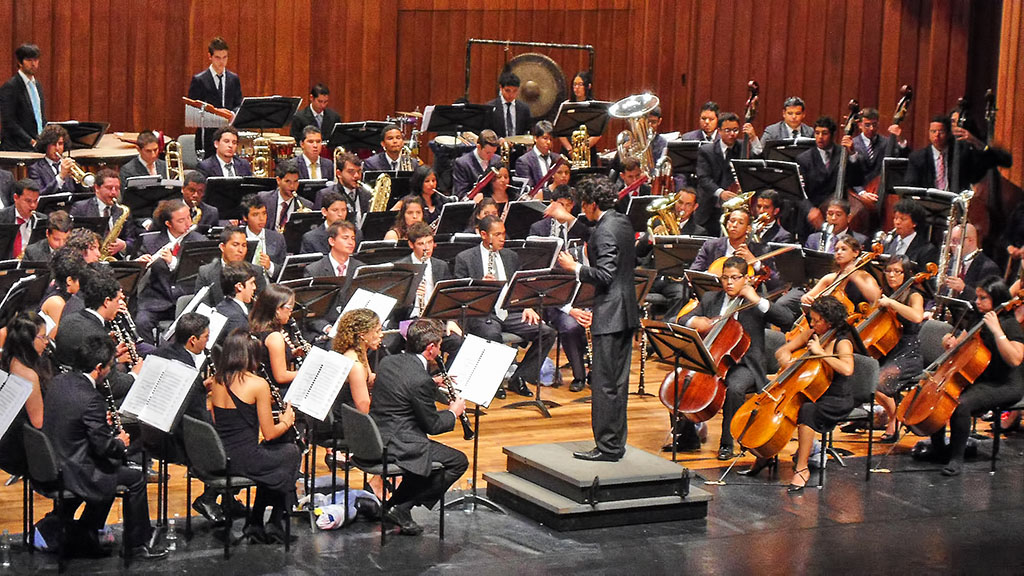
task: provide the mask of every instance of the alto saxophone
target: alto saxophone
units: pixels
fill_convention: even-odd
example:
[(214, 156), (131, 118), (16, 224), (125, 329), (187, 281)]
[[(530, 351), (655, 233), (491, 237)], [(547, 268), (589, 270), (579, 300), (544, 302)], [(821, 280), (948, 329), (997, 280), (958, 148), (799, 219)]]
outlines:
[(115, 222), (108, 233), (104, 238), (100, 247), (100, 261), (109, 262), (116, 260), (110, 251), (112, 243), (117, 240), (125, 224), (130, 216), (130, 210), (127, 206), (115, 202), (115, 206), (121, 210), (121, 214)]

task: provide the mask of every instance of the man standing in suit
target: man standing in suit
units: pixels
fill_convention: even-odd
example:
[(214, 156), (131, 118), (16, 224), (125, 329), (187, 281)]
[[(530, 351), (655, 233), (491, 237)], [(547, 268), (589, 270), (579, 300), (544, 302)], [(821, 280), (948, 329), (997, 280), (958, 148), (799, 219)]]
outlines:
[[(508, 383), (509, 389), (523, 396), (532, 397), (533, 393), (529, 390), (527, 382), (538, 382), (541, 362), (553, 345), (557, 334), (555, 329), (541, 322), (541, 318), (535, 310), (527, 308), (520, 313), (511, 313), (497, 307), (488, 317), (468, 319), (465, 331), (495, 342), (502, 342), (501, 332), (513, 333), (530, 343), (529, 349)], [(504, 281), (508, 282), (519, 268), (519, 258), (515, 252), (505, 248), (505, 225), (497, 216), (487, 216), (479, 223), (478, 230), (482, 240), (480, 245), (460, 252), (455, 258), (454, 277)], [(541, 348), (537, 348), (539, 331)]]
[[(370, 415), (379, 428), (381, 437), (386, 439), (388, 455), (403, 472), (403, 480), (393, 494), (385, 511), (385, 521), (398, 526), (402, 535), (419, 535), (423, 529), (411, 518), (411, 508), (418, 505), (433, 507), (444, 494), (468, 469), (468, 461), (465, 454), (426, 437), (453, 430), (457, 419), (465, 410), (465, 402), (460, 398), (453, 399), (445, 410), (436, 410), (434, 398), (437, 387), (428, 370), (429, 365), (441, 352), (441, 344), (444, 328), (440, 321), (422, 318), (412, 324), (407, 333), (407, 353), (385, 357), (379, 364)], [(442, 464), (440, 469), (431, 468), (434, 461)]]
[(828, 202), (825, 216), (826, 224), (823, 229), (810, 235), (803, 246), (808, 249), (834, 253), (838, 238), (847, 234), (851, 235), (863, 246), (867, 246), (868, 237), (849, 229), (850, 205), (846, 199), (833, 199)]
[(328, 108), (330, 91), (323, 83), (318, 83), (310, 89), (310, 101), (309, 106), (297, 112), (293, 117), (291, 127), (291, 135), (298, 143), (305, 138), (304, 128), (311, 125), (317, 127), (324, 140), (329, 142), (336, 124), (342, 122), (340, 115), (335, 110)]
[(7, 224), (15, 224), (19, 226), (18, 231), (15, 235), (11, 244), (9, 253), (5, 256), (9, 259), (15, 259), (21, 257), (26, 248), (28, 248), (32, 232), (36, 222), (35, 210), (38, 204), (39, 192), (37, 185), (33, 180), (25, 178), (17, 182), (13, 205), (0, 209), (0, 223)]
[(746, 394), (766, 385), (766, 368), (764, 335), (767, 325), (789, 326), (793, 320), (790, 311), (760, 296), (749, 282), (747, 275), (747, 262), (740, 257), (732, 256), (725, 261), (720, 278), (724, 290), (706, 292), (694, 310), (681, 318), (680, 323), (697, 330), (702, 336), (706, 336), (713, 326), (713, 319), (721, 316), (737, 300), (745, 300), (754, 306), (739, 313), (737, 318), (743, 329), (750, 337), (750, 346), (740, 362), (729, 369), (725, 379), (727, 391), (723, 411), (722, 431), (718, 460), (728, 460), (734, 457), (732, 436), (730, 430), (732, 418), (745, 400)]
[(139, 149), (139, 155), (121, 167), (120, 176), (123, 181), (131, 177), (146, 176), (158, 176), (162, 178), (167, 178), (167, 166), (164, 160), (159, 159), (159, 141), (151, 131), (139, 132), (136, 144)]
[(49, 214), (46, 223), (46, 237), (25, 247), (23, 260), (29, 262), (48, 262), (53, 252), (64, 246), (72, 227), (72, 223), (68, 213), (62, 210), (58, 210)]
[(298, 164), (293, 160), (286, 160), (276, 163), (275, 174), (278, 185), (276, 189), (260, 192), (258, 198), (266, 208), (268, 221), (273, 229), (282, 231), (292, 215), (298, 210), (311, 211), (312, 204), (307, 200), (298, 196), (297, 192), (299, 184), (299, 171)]
[[(237, 262), (249, 265), (245, 260), (247, 249), (246, 231), (241, 227), (227, 225), (221, 233), (220, 242), (221, 257), (215, 259), (199, 268), (193, 293), (197, 291), (204, 286), (209, 286), (209, 291), (204, 301), (208, 306), (215, 306), (223, 300), (226, 294), (221, 290), (222, 271), (228, 264)], [(267, 279), (262, 267), (253, 267), (258, 293), (266, 287)]]
[(62, 126), (52, 125), (44, 128), (39, 135), (36, 145), (37, 149), (44, 153), (44, 157), (30, 165), (28, 171), (28, 176), (38, 183), (42, 195), (66, 192), (70, 193), (76, 191), (75, 183), (71, 176), (70, 170), (74, 163), (73, 159), (63, 157), (65, 147), (70, 139), (68, 133)]
[(834, 120), (827, 116), (821, 116), (815, 123), (813, 134), (816, 146), (803, 152), (795, 158), (804, 178), (807, 200), (802, 204), (795, 232), (802, 238), (809, 236), (812, 230), (819, 229), (824, 221), (820, 208), (835, 192), (842, 156), (842, 147), (848, 152), (844, 189), (856, 185), (860, 185), (862, 181), (861, 165), (853, 145), (853, 138), (845, 133), (838, 145), (833, 141), (837, 128)]
[[(92, 198), (79, 201), (73, 204), (70, 213), (72, 217), (104, 218), (106, 222), (104, 228), (104, 237), (112, 230), (127, 208), (120, 204), (121, 184), (118, 174), (109, 168), (103, 168), (95, 175), (94, 194)], [(124, 223), (117, 237), (109, 246), (109, 256), (120, 255), (126, 259), (134, 253), (134, 249), (138, 236), (133, 220), (129, 217)]]
[[(859, 133), (853, 140), (853, 147), (862, 165), (863, 181), (867, 183), (876, 179), (880, 176), (883, 165), (883, 160), (888, 157), (905, 157), (907, 153), (907, 140), (902, 137), (901, 127), (897, 124), (893, 124), (888, 127), (888, 133), (892, 138), (883, 136), (878, 132), (879, 122), (879, 111), (874, 108), (866, 108), (861, 111), (861, 118), (858, 124)], [(877, 201), (877, 196), (868, 199), (873, 202)], [(862, 188), (858, 187), (858, 193), (862, 193)]]
[(558, 161), (561, 157), (558, 153), (551, 152), (553, 126), (549, 121), (543, 120), (536, 123), (531, 131), (534, 138), (534, 147), (528, 152), (519, 157), (516, 162), (515, 171), (516, 177), (527, 178), (530, 188), (535, 187)]
[[(241, 104), (243, 97), (239, 76), (227, 69), (228, 57), (228, 45), (222, 37), (215, 37), (208, 46), (210, 66), (192, 77), (188, 91), (189, 98), (210, 104), (224, 112), (234, 112)], [(197, 142), (203, 143), (205, 159), (213, 155), (217, 136), (215, 132), (211, 137), (210, 131), (199, 128), (196, 133)]]
[(484, 173), (492, 168), (497, 168), (501, 166), (501, 159), (495, 155), (499, 144), (498, 137), (494, 131), (485, 129), (481, 132), (475, 150), (466, 153), (456, 160), (453, 171), (453, 193), (463, 200)]
[(240, 205), (243, 216), (242, 220), (245, 225), (246, 240), (258, 242), (251, 261), (257, 266), (261, 267), (270, 278), (274, 278), (287, 257), (287, 249), (283, 235), (275, 230), (267, 228), (267, 208), (256, 194), (248, 194), (242, 198)]
[(362, 266), (363, 262), (351, 257), (356, 248), (355, 237), (356, 231), (354, 225), (345, 220), (338, 220), (328, 228), (328, 240), (331, 250), (321, 259), (308, 265), (305, 270), (305, 276), (312, 277), (339, 277), (345, 280), (333, 305), (322, 318), (314, 318), (308, 322), (309, 329), (319, 335), (326, 335), (337, 320), (347, 301), (347, 292), (357, 269)]
[[(81, 546), (88, 554), (101, 552), (96, 534), (103, 528), (118, 486), (125, 486), (129, 493), (124, 506), (124, 555), (144, 559), (161, 559), (167, 557), (167, 550), (157, 542), (159, 533), (150, 526), (145, 476), (141, 470), (128, 467), (123, 461), (131, 440), (125, 430), (113, 429), (108, 422), (107, 406), (99, 386), (111, 374), (114, 361), (114, 347), (109, 337), (95, 334), (82, 339), (74, 351), (73, 371), (58, 376), (50, 385), (51, 392), (45, 401), (43, 430), (51, 440), (62, 468), (64, 487), (75, 495), (65, 500), (60, 512), (63, 521), (73, 526), (77, 531), (69, 541)], [(83, 501), (87, 504), (79, 520), (74, 520), (75, 513)]]
[(765, 189), (757, 194), (755, 204), (757, 219), (762, 230), (760, 237), (763, 243), (773, 242), (778, 243), (790, 243), (794, 241), (793, 235), (782, 227), (778, 219), (781, 208), (779, 194), (775, 190)]
[(155, 332), (160, 321), (173, 320), (177, 299), (185, 293), (181, 286), (173, 281), (173, 275), (179, 263), (178, 256), (183, 242), (200, 241), (205, 240), (204, 236), (194, 231), (189, 232), (191, 225), (188, 208), (182, 200), (178, 199), (160, 201), (153, 215), (154, 226), (161, 232), (142, 236), (142, 245), (141, 252), (152, 256), (148, 279), (139, 295), (135, 320), (137, 331), (142, 338), (151, 344), (157, 344)]
[(243, 177), (252, 175), (252, 169), (249, 162), (235, 156), (238, 143), (238, 131), (232, 126), (226, 126), (214, 131), (212, 138), (212, 148), (216, 149), (216, 154), (210, 156), (200, 162), (197, 168), (209, 177)]
[(399, 157), (405, 144), (403, 132), (399, 126), (395, 124), (386, 124), (381, 131), (381, 145), (382, 151), (373, 155), (364, 162), (363, 169), (366, 171), (386, 171), (395, 172), (399, 170)]
[(203, 172), (196, 170), (189, 170), (185, 172), (182, 190), (182, 197), (190, 212), (190, 220), (194, 221), (198, 213), (199, 217), (197, 224), (204, 230), (219, 224), (219, 210), (213, 206), (203, 202), (207, 177)]
[[(811, 138), (814, 134), (814, 130), (803, 122), (805, 115), (805, 104), (801, 98), (794, 96), (786, 99), (783, 104), (782, 120), (767, 127), (760, 139), (761, 143), (766, 144), (772, 141), (785, 139), (804, 138)], [(751, 150), (758, 155), (762, 150)]]
[(926, 230), (926, 212), (921, 206), (912, 200), (906, 198), (896, 203), (893, 209), (894, 213), (893, 218), (893, 238), (885, 247), (885, 253), (890, 255), (903, 254), (915, 262), (919, 271), (923, 271), (928, 262), (937, 262), (939, 255), (939, 250), (928, 238)]
[(717, 130), (718, 126), (719, 107), (717, 103), (713, 101), (708, 101), (701, 106), (699, 118), (699, 128), (685, 133), (681, 137), (682, 140), (691, 141), (697, 141), (710, 143), (715, 141), (720, 137)]
[(947, 277), (945, 288), (941, 289), (940, 294), (951, 294), (956, 298), (970, 301), (974, 299), (976, 287), (981, 284), (987, 277), (1001, 275), (1001, 271), (996, 263), (979, 249), (977, 228), (969, 222), (966, 226), (966, 237), (962, 237), (963, 232), (959, 225), (955, 226), (950, 234), (950, 266), (952, 266), (955, 255), (952, 251), (963, 241), (962, 262), (959, 276), (951, 275)]
[(736, 196), (739, 188), (730, 165), (731, 160), (742, 158), (742, 145), (737, 141), (740, 130), (739, 118), (733, 113), (726, 112), (719, 116), (718, 123), (719, 141), (711, 145), (701, 147), (698, 153), (696, 172), (698, 179), (699, 205), (694, 217), (699, 225), (710, 231), (717, 231), (715, 224), (716, 208)]
[(595, 292), (591, 328), (594, 361), (591, 372), (592, 400), (592, 425), (596, 447), (588, 452), (573, 452), (575, 458), (593, 461), (617, 461), (625, 454), (627, 437), (627, 405), (633, 334), (640, 322), (634, 282), (635, 253), (633, 228), (627, 217), (613, 210), (618, 196), (609, 182), (596, 180), (580, 185), (578, 191), (582, 213), (595, 225), (587, 244), (585, 261), (579, 264), (565, 251), (558, 253), (558, 265), (574, 272), (580, 281), (595, 285)]
[(249, 309), (256, 292), (256, 275), (251, 265), (245, 262), (233, 262), (223, 265), (221, 273), (220, 287), (224, 297), (216, 306), (216, 311), (228, 319), (220, 334), (221, 339), (235, 329), (249, 329), (248, 319)]
[(529, 107), (524, 103), (517, 100), (520, 84), (520, 79), (513, 71), (502, 72), (498, 79), (499, 89), (499, 96), (486, 103), (495, 109), (492, 119), (491, 128), (499, 138), (528, 133), (533, 123)]
[(307, 125), (301, 132), (301, 138), (296, 139), (300, 143), (301, 153), (295, 158), (300, 179), (316, 179), (332, 180), (334, 176), (331, 161), (320, 156), (323, 143), (321, 129), (314, 125)]
[(0, 150), (33, 151), (36, 146), (38, 137), (46, 124), (43, 91), (36, 77), (39, 68), (40, 50), (35, 44), (21, 44), (14, 53), (18, 61), (18, 72), (0, 87), (0, 145)]

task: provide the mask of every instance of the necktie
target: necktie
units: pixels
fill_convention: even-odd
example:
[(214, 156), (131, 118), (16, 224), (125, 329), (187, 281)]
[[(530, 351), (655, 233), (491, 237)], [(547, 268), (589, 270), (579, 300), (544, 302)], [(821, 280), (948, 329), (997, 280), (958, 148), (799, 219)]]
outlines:
[(497, 265), (496, 254), (493, 250), (488, 250), (488, 256), (487, 275), (497, 278)]
[(936, 188), (943, 190), (948, 189), (948, 184), (946, 176), (946, 170), (943, 152), (939, 152), (936, 162), (936, 178), (935, 180)]
[(893, 255), (897, 255), (902, 253), (903, 241), (903, 237), (897, 237), (894, 249), (892, 253)]
[(151, 175), (155, 175), (157, 174), (155, 166), (155, 163), (152, 163), (148, 164), (148, 173)]
[(829, 151), (825, 150), (824, 152), (823, 150), (823, 159), (826, 169), (829, 167), (830, 163), (830, 155)]
[(792, 130), (792, 138), (797, 139), (799, 136), (798, 130), (794, 130), (796, 129)]
[(22, 251), (22, 237), (21, 226), (27, 221), (23, 218), (19, 216), (16, 219), (16, 223), (19, 228), (17, 233), (14, 239), (12, 250), (12, 257), (17, 258), (21, 255)]
[(234, 175), (233, 167), (232, 163), (229, 162), (224, 164), (224, 174), (229, 177), (234, 177), (235, 173)]
[(322, 128), (322, 114), (315, 114), (314, 116), (316, 124), (318, 128)]
[(283, 201), (280, 207), (280, 211), (278, 227), (283, 228), (287, 222), (288, 218), (288, 212), (289, 202)]
[(550, 168), (549, 159), (549, 155), (544, 154), (540, 156), (542, 163), (541, 167), (542, 169), (542, 173), (546, 174)]
[(506, 114), (505, 118), (506, 128), (506, 136), (510, 136), (514, 135), (514, 123), (512, 115), (512, 103), (506, 103)]
[(869, 160), (873, 160), (874, 155), (873, 146), (871, 139), (865, 138), (865, 146), (868, 157)]
[(177, 257), (180, 252), (181, 247), (181, 243), (180, 242), (175, 245), (175, 246), (172, 251), (172, 255), (173, 257)]
[(37, 86), (34, 80), (29, 83), (29, 92), (35, 120), (37, 125), (37, 134), (43, 131), (43, 125), (40, 99)]
[(55, 176), (59, 174), (60, 167), (60, 163), (58, 162), (54, 162), (52, 163), (52, 167)]
[(839, 236), (835, 234), (831, 234), (829, 239), (828, 248), (828, 253), (834, 253), (835, 251), (838, 237)]
[(398, 169), (398, 165), (397, 161), (390, 161), (391, 170), (393, 171), (397, 171)]
[(225, 96), (223, 78), (223, 74), (217, 74), (217, 91), (220, 97), (221, 107), (225, 107)]
[(311, 179), (318, 179), (318, 160), (310, 162), (309, 166), (310, 168), (310, 175)]
[(110, 216), (111, 210), (109, 206), (104, 206), (103, 211), (103, 218), (109, 220)]
[(347, 269), (347, 262), (345, 263), (337, 265), (337, 269), (338, 277), (344, 277), (346, 273)]

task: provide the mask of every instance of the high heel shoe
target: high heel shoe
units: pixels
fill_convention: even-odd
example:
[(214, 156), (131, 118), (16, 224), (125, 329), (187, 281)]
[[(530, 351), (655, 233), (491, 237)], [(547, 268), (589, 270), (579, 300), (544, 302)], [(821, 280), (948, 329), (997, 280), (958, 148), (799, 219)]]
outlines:
[(264, 527), (252, 524), (246, 524), (243, 529), (242, 537), (248, 544), (265, 544), (268, 542), (266, 533)]
[(756, 477), (763, 469), (768, 468), (770, 476), (773, 473), (777, 462), (775, 458), (771, 458), (767, 459), (757, 458), (754, 464), (748, 469), (737, 472), (739, 475), (749, 477)]
[[(796, 471), (794, 479), (798, 479), (803, 480), (803, 484), (796, 484), (791, 482), (787, 489), (787, 492), (794, 493), (802, 491), (805, 487), (810, 478), (809, 468), (806, 467)], [(805, 479), (804, 473), (808, 473)]]

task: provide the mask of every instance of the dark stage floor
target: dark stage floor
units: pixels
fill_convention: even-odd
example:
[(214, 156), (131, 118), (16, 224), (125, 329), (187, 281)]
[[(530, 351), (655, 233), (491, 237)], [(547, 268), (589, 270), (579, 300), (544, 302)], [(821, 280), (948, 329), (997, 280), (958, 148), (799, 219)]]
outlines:
[[(296, 520), (292, 531), (301, 537), (287, 557), (281, 547), (240, 545), (227, 563), (201, 519), (198, 534), (188, 545), (179, 539), (179, 548), (167, 562), (135, 563), (131, 572), (155, 574), (321, 574), (385, 572), (391, 574), (657, 574), (924, 574), (955, 573), (1024, 574), (1024, 437), (1011, 437), (1002, 445), (1000, 469), (994, 476), (988, 473), (988, 460), (969, 461), (962, 476), (949, 479), (903, 455), (887, 459), (884, 464), (894, 472), (874, 475), (870, 483), (864, 482), (864, 459), (849, 459), (845, 469), (831, 461), (824, 490), (809, 488), (796, 496), (785, 493), (791, 471), (784, 458), (781, 479), (729, 477), (727, 486), (706, 486), (714, 495), (707, 520), (558, 533), (513, 513), (505, 517), (481, 508), (472, 515), (455, 509), (447, 514), (445, 543), (437, 539), (437, 514), (418, 509), (413, 515), (427, 529), (423, 537), (391, 537), (382, 554), (377, 525), (362, 522), (341, 531), (311, 534), (306, 523)], [(30, 556), (16, 549), (13, 574), (56, 569), (52, 556)], [(122, 572), (118, 561), (113, 558), (100, 561), (73, 560), (70, 574), (112, 574)], [(702, 476), (717, 478), (717, 471), (704, 470)]]

